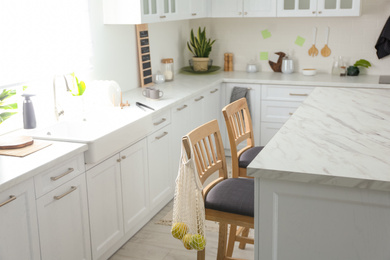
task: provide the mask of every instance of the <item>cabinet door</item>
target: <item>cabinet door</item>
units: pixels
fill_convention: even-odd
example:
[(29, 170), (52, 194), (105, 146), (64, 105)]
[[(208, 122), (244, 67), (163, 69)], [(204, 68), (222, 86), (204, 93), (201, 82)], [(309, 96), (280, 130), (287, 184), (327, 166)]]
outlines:
[(190, 0), (190, 18), (202, 18), (207, 16), (206, 7), (206, 0)]
[(88, 217), (87, 195), (86, 190), (85, 174), (82, 174), (43, 196), (37, 200), (37, 204), (39, 227), (39, 232), (41, 247), (42, 260), (62, 259), (65, 260), (71, 259), (78, 260), (91, 259), (90, 240)]
[(242, 17), (243, 15), (243, 0), (213, 0), (211, 9), (212, 17)]
[(275, 17), (276, 15), (276, 1), (274, 0), (244, 0), (244, 17)]
[(361, 5), (361, 1), (359, 0), (318, 0), (318, 16), (358, 16), (360, 15)]
[[(161, 7), (160, 6), (159, 0), (140, 0), (141, 2), (141, 17), (142, 23), (151, 23), (159, 21), (160, 14), (159, 11)], [(120, 7), (116, 7), (119, 8), (120, 10)]]
[(0, 225), (1, 234), (0, 239), (0, 259), (32, 259), (36, 260), (40, 259), (40, 253), (38, 232), (37, 215), (35, 201), (34, 187), (33, 180), (31, 179), (0, 193), (0, 214), (1, 218)]
[(119, 157), (120, 156), (116, 155), (87, 171), (87, 183), (88, 191), (91, 234), (92, 250), (93, 259), (97, 259), (122, 237), (124, 235), (122, 202), (121, 181)]
[(261, 125), (261, 135), (260, 146), (265, 146), (273, 137), (279, 130), (283, 125), (283, 123), (278, 123), (262, 122)]
[(171, 124), (171, 150), (172, 158), (171, 156), (172, 164), (172, 178), (173, 184), (178, 173), (179, 163), (180, 163), (181, 147), (181, 141), (182, 137), (192, 130), (191, 128), (190, 109), (189, 104), (191, 100), (187, 100), (172, 108), (171, 115), (172, 113)]
[(317, 0), (278, 0), (277, 3), (277, 16), (282, 17), (305, 17), (316, 16), (317, 14)]
[(170, 149), (170, 125), (169, 125), (154, 133), (148, 136), (148, 156), (149, 178), (149, 188), (151, 208), (153, 212), (156, 212), (162, 208), (167, 203), (173, 198), (173, 191), (171, 166)]
[(190, 118), (190, 130), (192, 130), (200, 126), (205, 123), (204, 120), (205, 106), (204, 108), (206, 92), (198, 95), (191, 99), (189, 108)]
[(149, 207), (148, 175), (147, 160), (147, 146), (146, 139), (143, 139), (120, 153), (121, 159), (122, 192), (124, 221), (125, 233), (126, 233), (143, 220), (148, 213)]
[(179, 15), (180, 1), (178, 0), (160, 0), (160, 21), (170, 21), (177, 20), (181, 17)]

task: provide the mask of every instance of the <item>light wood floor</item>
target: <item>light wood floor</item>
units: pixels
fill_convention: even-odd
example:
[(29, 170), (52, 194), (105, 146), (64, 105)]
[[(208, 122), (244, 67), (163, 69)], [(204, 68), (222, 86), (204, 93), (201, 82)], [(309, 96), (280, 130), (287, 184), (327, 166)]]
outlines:
[[(112, 260), (184, 260), (191, 259), (196, 260), (196, 251), (192, 250), (186, 250), (180, 241), (172, 237), (170, 230), (170, 226), (164, 226), (155, 223), (162, 218), (172, 209), (173, 203), (170, 202), (150, 221), (134, 236), (109, 259)], [(216, 259), (218, 232), (206, 231), (207, 246), (206, 247), (206, 260)], [(254, 245), (247, 245), (246, 249), (242, 250), (238, 248), (238, 242), (236, 244), (233, 255), (234, 257), (252, 260), (254, 259)], [(251, 236), (253, 236), (253, 232), (251, 232)]]

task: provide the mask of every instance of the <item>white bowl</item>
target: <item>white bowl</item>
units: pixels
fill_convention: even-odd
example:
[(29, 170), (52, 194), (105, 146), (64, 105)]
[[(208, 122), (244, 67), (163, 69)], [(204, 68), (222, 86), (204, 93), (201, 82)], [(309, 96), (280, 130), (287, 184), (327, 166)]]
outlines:
[(302, 74), (306, 76), (311, 76), (316, 75), (316, 69), (310, 68), (306, 68), (308, 69), (302, 69)]

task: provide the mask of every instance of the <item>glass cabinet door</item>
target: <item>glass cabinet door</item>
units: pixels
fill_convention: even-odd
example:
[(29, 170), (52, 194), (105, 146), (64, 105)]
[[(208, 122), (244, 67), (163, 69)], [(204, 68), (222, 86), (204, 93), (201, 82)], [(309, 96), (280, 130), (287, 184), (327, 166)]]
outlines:
[(312, 16), (316, 16), (317, 8), (317, 0), (278, 0), (277, 7), (277, 16), (286, 17), (299, 17)]
[(359, 16), (360, 14), (361, 0), (318, 0), (318, 16)]

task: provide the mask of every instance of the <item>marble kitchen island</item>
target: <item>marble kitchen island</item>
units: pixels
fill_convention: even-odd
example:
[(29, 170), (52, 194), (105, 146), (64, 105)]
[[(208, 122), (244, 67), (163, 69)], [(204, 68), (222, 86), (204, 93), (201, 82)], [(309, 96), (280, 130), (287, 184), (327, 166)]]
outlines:
[(390, 91), (377, 89), (316, 88), (249, 166), (248, 175), (255, 177), (255, 260), (321, 260), (338, 259), (343, 260), (364, 259), (377, 260), (390, 259), (390, 95)]

